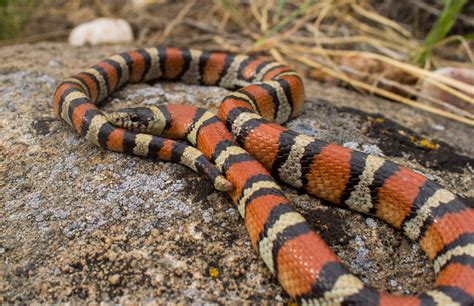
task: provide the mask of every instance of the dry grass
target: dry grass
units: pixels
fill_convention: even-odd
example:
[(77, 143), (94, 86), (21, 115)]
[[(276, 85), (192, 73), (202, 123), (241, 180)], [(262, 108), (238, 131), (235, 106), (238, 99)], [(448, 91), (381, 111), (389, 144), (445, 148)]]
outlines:
[[(436, 68), (449, 66), (474, 68), (474, 56), (472, 50), (472, 42), (459, 35), (447, 37), (431, 44), (423, 66), (417, 65), (417, 57), (426, 50), (426, 45), (400, 24), (382, 16), (370, 5), (368, 0), (225, 0), (195, 0), (172, 2), (161, 0), (149, 0), (147, 6), (140, 8), (134, 7), (129, 0), (113, 1), (116, 5), (111, 7), (98, 0), (54, 0), (44, 11), (45, 20), (53, 16), (65, 15), (65, 28), (54, 27), (54, 31), (34, 35), (21, 41), (34, 41), (66, 36), (70, 26), (102, 16), (121, 17), (129, 20), (137, 33), (137, 43), (145, 45), (162, 45), (197, 46), (202, 49), (223, 50), (237, 53), (266, 54), (278, 61), (300, 67), (312, 76), (318, 75), (322, 79), (347, 84), (360, 91), (385, 97), (391, 100), (473, 126), (474, 86), (431, 72)], [(425, 96), (420, 90), (422, 82), (427, 82), (464, 102), (465, 107), (450, 104), (435, 97)], [(422, 0), (414, 0), (414, 5), (430, 9)], [(5, 44), (18, 42), (13, 40)]]
[[(230, 36), (222, 35), (213, 38), (229, 50), (248, 53), (267, 52), (275, 59), (282, 62), (295, 61), (363, 91), (379, 95), (387, 98), (425, 111), (470, 125), (474, 125), (474, 114), (455, 106), (431, 97), (422, 97), (420, 91), (420, 82), (426, 81), (463, 101), (468, 105), (473, 104), (474, 86), (432, 72), (433, 68), (448, 66), (467, 67), (474, 68), (474, 59), (469, 41), (460, 36), (448, 37), (433, 45), (433, 54), (427, 59), (424, 67), (419, 67), (416, 63), (416, 55), (423, 51), (423, 43), (413, 37), (411, 33), (397, 23), (378, 14), (365, 0), (346, 0), (294, 1), (272, 0), (243, 1), (217, 0), (216, 5), (219, 9), (214, 13), (215, 17), (221, 18), (221, 26), (232, 22), (241, 28), (241, 33)], [(384, 66), (383, 70), (376, 73), (362, 69), (356, 65), (348, 67), (341, 64), (347, 57), (361, 62), (360, 67), (367, 61), (374, 62)], [(436, 50), (447, 45), (457, 45), (458, 61), (442, 57)], [(394, 71), (403, 76), (400, 80), (389, 76)]]

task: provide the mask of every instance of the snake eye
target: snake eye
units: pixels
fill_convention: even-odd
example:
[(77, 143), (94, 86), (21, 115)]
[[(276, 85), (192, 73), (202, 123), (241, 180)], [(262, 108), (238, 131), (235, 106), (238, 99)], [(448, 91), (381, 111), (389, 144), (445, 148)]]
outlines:
[(135, 122), (139, 121), (139, 117), (138, 114), (133, 114), (130, 116), (130, 120), (133, 122)]

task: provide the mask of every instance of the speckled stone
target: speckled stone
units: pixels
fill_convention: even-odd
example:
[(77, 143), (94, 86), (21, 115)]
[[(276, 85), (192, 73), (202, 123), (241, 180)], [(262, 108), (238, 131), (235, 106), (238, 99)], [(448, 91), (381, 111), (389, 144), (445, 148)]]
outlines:
[[(0, 224), (0, 303), (104, 302), (109, 303), (153, 302), (194, 303), (282, 303), (291, 301), (252, 249), (243, 221), (226, 195), (215, 191), (210, 183), (183, 166), (105, 151), (88, 144), (69, 127), (53, 115), (51, 101), (56, 84), (62, 79), (108, 55), (135, 47), (130, 45), (74, 48), (62, 43), (40, 43), (0, 48), (0, 53), (5, 60), (0, 62)], [(305, 194), (300, 194), (290, 187), (284, 187), (286, 194), (353, 272), (370, 285), (398, 294), (407, 294), (428, 288), (433, 282), (432, 266), (418, 246), (384, 223), (349, 211), (331, 206)], [(340, 145), (350, 143), (363, 150), (379, 152), (379, 141), (366, 135), (367, 122), (353, 120), (348, 114), (339, 111), (342, 106), (380, 112), (410, 128), (430, 132), (461, 150), (469, 145), (469, 131), (460, 124), (436, 119), (445, 129), (432, 129), (434, 119), (414, 110), (409, 110), (410, 116), (402, 117), (405, 108), (387, 101), (307, 81), (308, 99), (303, 115), (287, 125), (294, 129)], [(113, 95), (109, 108), (158, 103), (183, 103), (204, 106), (214, 110), (227, 91), (222, 89), (166, 83), (132, 85)], [(473, 196), (469, 169), (462, 174), (425, 168), (412, 158), (389, 158), (433, 177), (439, 182), (458, 193)]]

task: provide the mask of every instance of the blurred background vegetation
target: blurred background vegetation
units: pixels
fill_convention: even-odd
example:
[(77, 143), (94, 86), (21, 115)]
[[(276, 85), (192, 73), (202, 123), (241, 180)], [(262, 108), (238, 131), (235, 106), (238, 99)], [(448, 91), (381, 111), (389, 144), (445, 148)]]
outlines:
[(20, 37), (22, 34), (25, 26), (29, 20), (34, 7), (38, 4), (38, 0), (27, 0), (23, 1), (19, 0), (0, 0), (0, 40), (5, 40)]
[[(279, 61), (289, 63), (311, 78), (371, 93), (465, 123), (474, 125), (474, 86), (433, 73), (436, 68), (447, 67), (474, 69), (474, 57), (472, 52), (474, 33), (474, 1), (460, 0), (221, 0), (193, 0), (183, 1), (147, 0), (0, 0), (0, 45), (42, 41), (66, 41), (70, 31), (74, 26), (99, 17), (124, 18), (130, 23), (134, 32), (136, 45), (170, 45), (269, 56)], [(422, 88), (422, 83), (427, 80), (438, 88), (444, 90), (460, 101), (449, 103), (433, 97), (425, 97)]]

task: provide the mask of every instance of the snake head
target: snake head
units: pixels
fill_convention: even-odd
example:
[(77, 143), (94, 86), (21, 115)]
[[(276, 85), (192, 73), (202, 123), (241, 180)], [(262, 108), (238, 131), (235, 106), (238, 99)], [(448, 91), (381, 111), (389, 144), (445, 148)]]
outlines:
[(147, 132), (156, 122), (156, 118), (153, 112), (149, 108), (145, 107), (137, 107), (133, 108), (125, 108), (106, 114), (106, 116), (109, 122), (114, 125), (129, 130), (140, 132)]

